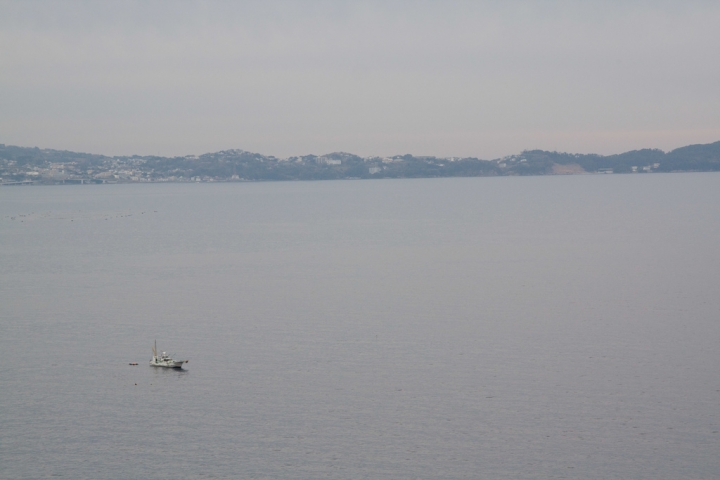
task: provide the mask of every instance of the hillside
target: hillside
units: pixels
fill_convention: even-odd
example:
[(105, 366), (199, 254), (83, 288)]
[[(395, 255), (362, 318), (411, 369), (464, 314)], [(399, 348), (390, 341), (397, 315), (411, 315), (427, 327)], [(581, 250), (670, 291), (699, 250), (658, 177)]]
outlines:
[(646, 173), (692, 171), (720, 171), (720, 141), (710, 144), (685, 146), (666, 153), (657, 149), (642, 149), (615, 155), (577, 154), (531, 150), (499, 159), (485, 160), (473, 158), (398, 155), (390, 157), (363, 157), (349, 153), (337, 152), (319, 156), (314, 155), (296, 156), (282, 159), (241, 150), (229, 150), (195, 156), (173, 157), (145, 156), (109, 156), (58, 150), (0, 145), (0, 179), (3, 185), (20, 184), (113, 183), (126, 182), (203, 182), (226, 181), (311, 180), (362, 178), (409, 178), (517, 175), (536, 175), (602, 173)]

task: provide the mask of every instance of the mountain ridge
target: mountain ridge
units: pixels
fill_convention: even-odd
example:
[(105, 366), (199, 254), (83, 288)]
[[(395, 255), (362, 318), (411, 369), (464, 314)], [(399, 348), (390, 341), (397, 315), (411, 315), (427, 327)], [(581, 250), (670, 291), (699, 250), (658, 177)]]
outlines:
[(106, 183), (149, 182), (193, 182), (345, 179), (370, 178), (412, 178), (609, 173), (641, 173), (707, 171), (720, 171), (720, 141), (714, 143), (689, 145), (666, 152), (659, 149), (640, 149), (612, 155), (580, 154), (540, 150), (526, 150), (518, 154), (490, 160), (485, 160), (474, 157), (446, 157), (405, 155), (364, 157), (346, 152), (334, 152), (321, 155), (312, 154), (280, 158), (240, 149), (232, 149), (202, 154), (170, 157), (149, 155), (113, 156), (33, 147), (7, 146), (0, 143), (0, 180), (3, 185), (16, 184)]

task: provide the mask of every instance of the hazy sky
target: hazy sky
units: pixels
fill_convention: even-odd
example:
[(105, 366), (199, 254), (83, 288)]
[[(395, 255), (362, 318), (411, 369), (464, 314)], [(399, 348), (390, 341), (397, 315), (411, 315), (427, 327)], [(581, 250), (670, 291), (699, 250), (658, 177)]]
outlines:
[(667, 149), (720, 140), (720, 2), (606, 1), (467, 2), (441, 1), (149, 2), (38, 2), (26, 0), (14, 2), (0, 1), (0, 143), (112, 154), (186, 155), (235, 148), (279, 156), (347, 151), (363, 155), (405, 154), (494, 158), (532, 148), (606, 154), (647, 147)]

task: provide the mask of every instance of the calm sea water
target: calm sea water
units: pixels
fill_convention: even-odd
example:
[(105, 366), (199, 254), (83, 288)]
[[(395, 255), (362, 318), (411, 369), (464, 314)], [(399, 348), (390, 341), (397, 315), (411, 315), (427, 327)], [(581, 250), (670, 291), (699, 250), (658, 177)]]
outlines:
[[(9, 187), (0, 189), (0, 478), (278, 478), (707, 479), (720, 477), (720, 177), (714, 174), (637, 175), (226, 184)], [(190, 359), (183, 372), (148, 367), (154, 339), (160, 348)]]

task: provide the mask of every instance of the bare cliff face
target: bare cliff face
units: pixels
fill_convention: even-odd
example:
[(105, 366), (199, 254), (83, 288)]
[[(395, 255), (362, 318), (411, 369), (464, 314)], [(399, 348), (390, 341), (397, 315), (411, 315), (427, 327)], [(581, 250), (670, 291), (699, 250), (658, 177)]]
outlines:
[(553, 163), (552, 168), (552, 174), (559, 175), (581, 174), (588, 173), (583, 167), (576, 163), (570, 164), (563, 164)]

